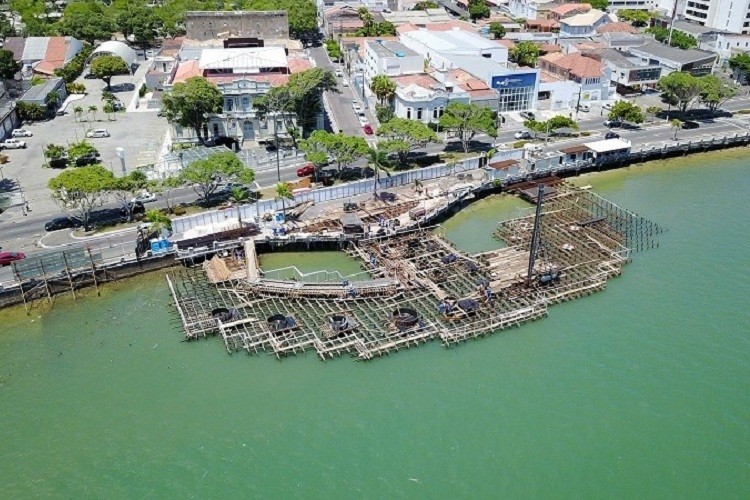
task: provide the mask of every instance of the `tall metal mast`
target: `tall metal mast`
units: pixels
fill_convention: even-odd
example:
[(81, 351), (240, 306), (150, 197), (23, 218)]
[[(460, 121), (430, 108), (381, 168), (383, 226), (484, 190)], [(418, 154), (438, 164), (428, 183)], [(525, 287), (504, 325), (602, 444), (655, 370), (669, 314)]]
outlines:
[(530, 286), (532, 281), (532, 276), (537, 253), (539, 245), (541, 226), (542, 206), (544, 194), (544, 184), (538, 184), (538, 195), (536, 208), (535, 219), (531, 242), (528, 270), (526, 281), (526, 286)]

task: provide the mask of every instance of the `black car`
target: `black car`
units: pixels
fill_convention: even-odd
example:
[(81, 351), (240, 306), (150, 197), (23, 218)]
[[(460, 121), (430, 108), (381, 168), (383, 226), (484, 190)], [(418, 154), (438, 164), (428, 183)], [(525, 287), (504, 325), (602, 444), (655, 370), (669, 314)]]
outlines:
[(699, 123), (694, 121), (685, 121), (681, 123), (681, 128), (684, 129), (695, 129), (700, 127)]
[(620, 135), (614, 132), (607, 132), (605, 135), (605, 139), (613, 139), (620, 138)]
[(89, 153), (76, 158), (75, 163), (76, 166), (82, 166), (91, 165), (99, 163), (99, 153)]
[(61, 169), (63, 169), (67, 167), (69, 162), (68, 158), (57, 158), (49, 159), (48, 162), (50, 168)]
[(44, 227), (46, 231), (54, 231), (62, 229), (77, 227), (81, 225), (81, 222), (78, 218), (65, 216), (63, 217), (58, 217), (46, 223)]
[(357, 167), (345, 167), (341, 169), (339, 175), (339, 179), (344, 181), (349, 180), (357, 180), (363, 178), (363, 173), (361, 168)]

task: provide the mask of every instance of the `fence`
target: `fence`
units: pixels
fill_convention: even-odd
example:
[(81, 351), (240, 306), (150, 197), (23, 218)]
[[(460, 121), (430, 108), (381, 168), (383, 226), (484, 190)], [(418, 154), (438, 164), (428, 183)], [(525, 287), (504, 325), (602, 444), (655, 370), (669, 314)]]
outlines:
[[(342, 200), (373, 192), (377, 181), (377, 189), (382, 190), (413, 184), (417, 180), (424, 181), (461, 173), (480, 168), (484, 157), (474, 157), (452, 164), (445, 164), (396, 173), (377, 179), (367, 179), (331, 187), (318, 189), (294, 195), (294, 203), (300, 203), (310, 201), (317, 203), (335, 200)], [(196, 227), (210, 227), (213, 231), (213, 226), (237, 216), (237, 210), (216, 210), (172, 220), (173, 232), (179, 234)], [(268, 199), (242, 206), (240, 211), (243, 218), (248, 219), (270, 212), (276, 212), (283, 208), (281, 200)]]

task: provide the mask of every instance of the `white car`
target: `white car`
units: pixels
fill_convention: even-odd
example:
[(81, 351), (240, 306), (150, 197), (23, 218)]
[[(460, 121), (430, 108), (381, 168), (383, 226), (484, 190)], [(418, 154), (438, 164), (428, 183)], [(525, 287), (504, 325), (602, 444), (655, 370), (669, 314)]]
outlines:
[(132, 202), (140, 201), (142, 203), (144, 203), (155, 202), (157, 198), (155, 194), (145, 191), (131, 199), (131, 203)]
[(531, 133), (528, 131), (519, 131), (514, 134), (515, 139), (531, 139), (532, 137)]
[(32, 132), (28, 131), (24, 129), (15, 129), (17, 130), (13, 130), (11, 136), (15, 138), (20, 137), (31, 137), (33, 136)]
[(10, 138), (5, 140), (4, 142), (0, 144), (3, 148), (8, 149), (21, 149), (26, 148), (26, 142), (19, 139), (14, 138)]
[(95, 129), (87, 132), (86, 135), (87, 138), (103, 138), (110, 137), (110, 133), (105, 129)]
[(349, 87), (349, 83), (348, 80), (344, 79), (343, 81), (342, 79), (342, 86), (345, 87)]
[(335, 73), (336, 77), (343, 78), (343, 74), (342, 71), (338, 70), (336, 70)]

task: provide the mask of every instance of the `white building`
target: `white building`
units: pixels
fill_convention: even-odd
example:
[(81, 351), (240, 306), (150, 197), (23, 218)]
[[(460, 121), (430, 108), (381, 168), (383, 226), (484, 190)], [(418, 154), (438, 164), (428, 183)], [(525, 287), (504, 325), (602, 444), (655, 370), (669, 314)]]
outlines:
[(678, 8), (678, 13), (683, 15), (685, 19), (708, 27), (729, 31), (738, 34), (750, 34), (750, 0), (688, 0)]
[(550, 4), (554, 4), (555, 0), (509, 0), (508, 5), (508, 9), (513, 18), (521, 18), (529, 20), (535, 20), (539, 18), (539, 12), (551, 6)]
[(475, 56), (485, 58), (506, 67), (508, 59), (508, 51), (507, 47), (473, 32), (455, 28), (448, 31), (436, 31), (424, 29), (404, 32), (400, 36), (401, 43), (421, 55), (428, 60), (430, 65), (438, 69), (443, 68), (448, 69), (452, 67), (450, 60), (451, 56)]
[(592, 9), (591, 11), (565, 18), (560, 20), (560, 37), (587, 37), (592, 35), (600, 26), (617, 20), (616, 16), (607, 13), (597, 9)]
[(607, 7), (608, 12), (616, 13), (619, 10), (642, 10), (651, 11), (658, 7), (657, 1), (653, 0), (610, 0)]
[(366, 87), (369, 88), (369, 84), (376, 75), (398, 76), (399, 75), (420, 73), (424, 71), (424, 58), (419, 54), (399, 42), (395, 41), (375, 40), (376, 41), (369, 40), (365, 42), (365, 73)]
[(470, 94), (451, 82), (440, 82), (429, 74), (423, 73), (422, 74), (408, 75), (392, 78), (397, 86), (394, 99), (394, 115), (400, 118), (413, 119), (424, 123), (437, 122), (444, 112), (449, 102), (457, 102), (470, 103)]

